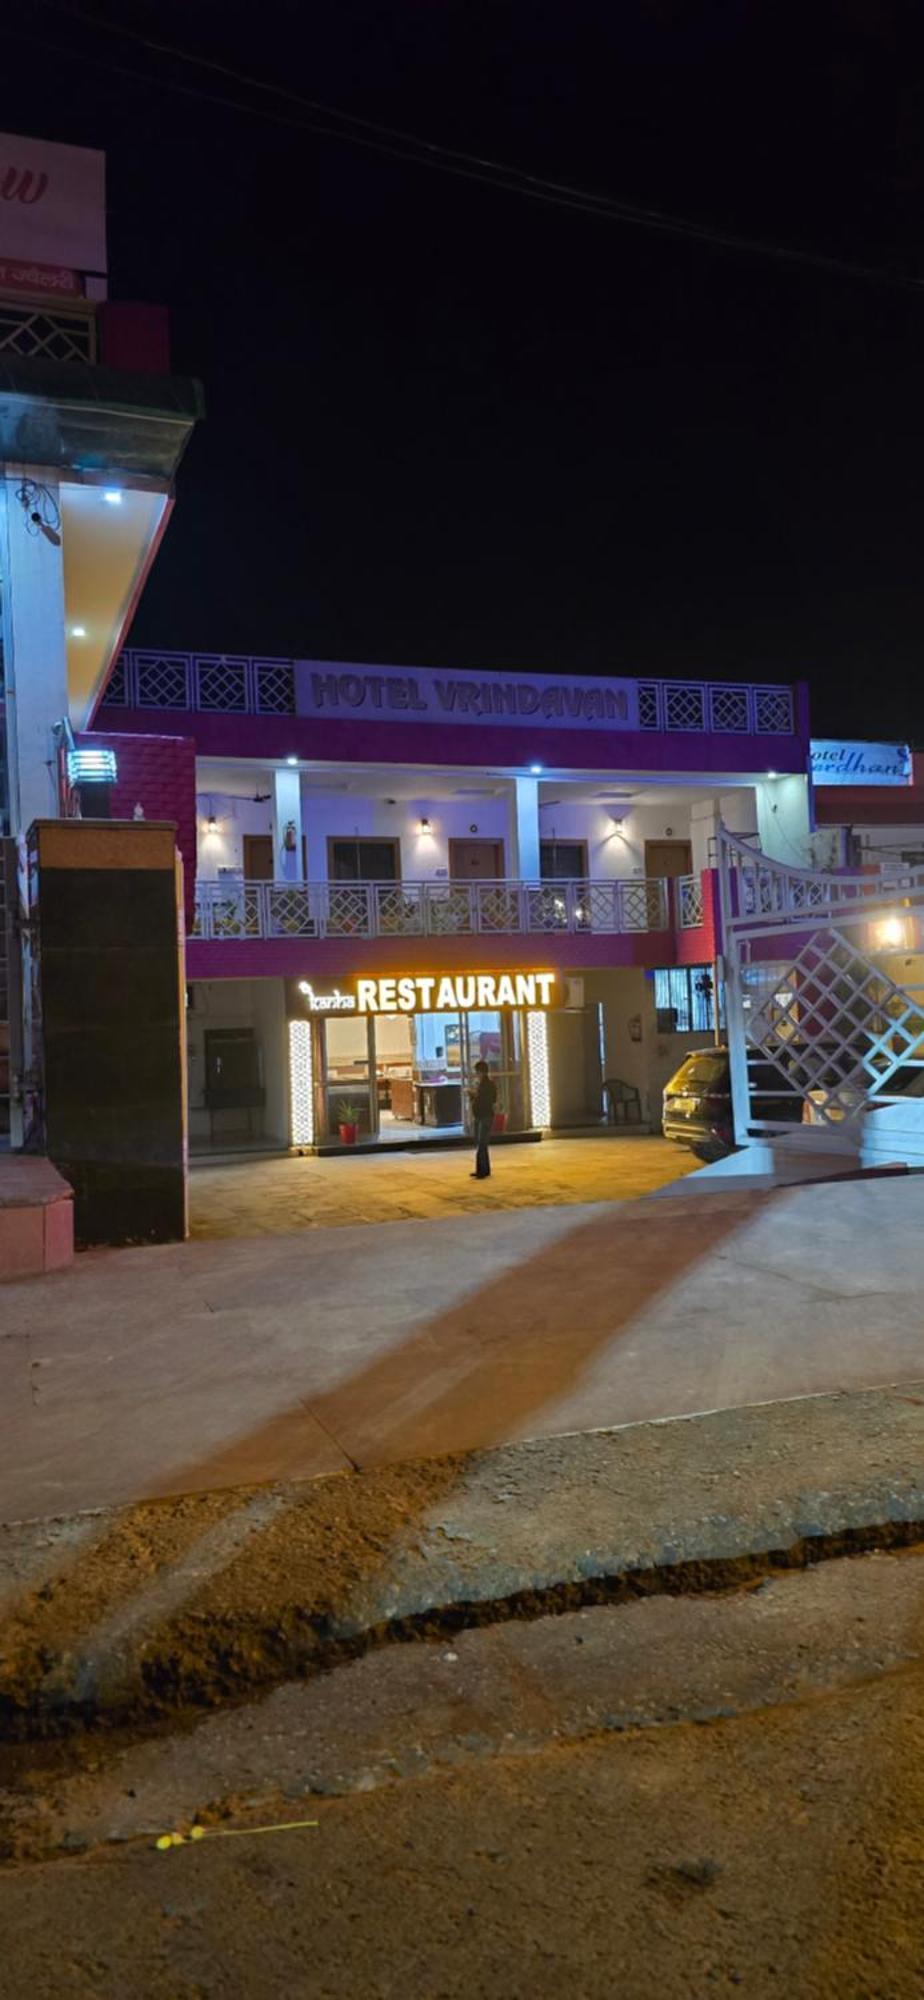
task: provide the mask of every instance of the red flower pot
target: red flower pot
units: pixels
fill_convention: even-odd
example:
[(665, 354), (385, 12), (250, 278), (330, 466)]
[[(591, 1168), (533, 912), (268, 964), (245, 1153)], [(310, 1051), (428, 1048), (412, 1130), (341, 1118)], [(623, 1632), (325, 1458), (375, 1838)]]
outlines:
[(339, 1123), (339, 1135), (341, 1142), (345, 1145), (353, 1145), (357, 1142), (358, 1130), (358, 1123)]

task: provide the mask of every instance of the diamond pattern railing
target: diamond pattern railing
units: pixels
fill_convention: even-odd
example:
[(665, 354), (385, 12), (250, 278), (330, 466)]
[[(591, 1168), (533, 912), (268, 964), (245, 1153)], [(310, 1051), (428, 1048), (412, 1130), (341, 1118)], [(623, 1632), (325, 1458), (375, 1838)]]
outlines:
[[(896, 1158), (914, 1128), (914, 1101), (924, 1096), (924, 989), (893, 976), (914, 964), (924, 938), (924, 869), (905, 868), (898, 878), (875, 873), (853, 876), (790, 869), (756, 856), (731, 835), (721, 835), (720, 853), (728, 1028), (737, 1139), (805, 1122), (808, 1145), (849, 1142), (867, 1113), (888, 1103), (900, 1107)], [(754, 1061), (771, 1066), (779, 1085), (768, 1091), (766, 1077), (753, 1084)], [(752, 1116), (755, 1087), (763, 1101), (761, 1117)]]
[(0, 354), (11, 354), (21, 358), (94, 364), (97, 358), (96, 317), (92, 308), (38, 305), (6, 300), (0, 303)]
[[(295, 663), (291, 660), (238, 655), (159, 652), (130, 648), (122, 652), (104, 697), (109, 705), (146, 708), (177, 707), (193, 711), (295, 714), (296, 710)], [(788, 686), (642, 680), (637, 683), (639, 729), (720, 734), (792, 735), (795, 728), (794, 693)]]
[(699, 875), (690, 875), (676, 879), (674, 885), (677, 907), (677, 927), (683, 930), (697, 928), (702, 925), (704, 916), (704, 905), (702, 879)]
[(109, 706), (165, 709), (170, 707), (192, 712), (295, 714), (295, 674), (292, 660), (225, 655), (191, 654), (126, 649), (116, 663), (105, 692), (105, 701)]
[(201, 881), (197, 884), (195, 917), (190, 936), (201, 939), (434, 936), (457, 935), (527, 935), (587, 931), (617, 934), (666, 930), (669, 926), (668, 884), (661, 880), (540, 882), (486, 881), (459, 883), (436, 881), (415, 882), (299, 883)]

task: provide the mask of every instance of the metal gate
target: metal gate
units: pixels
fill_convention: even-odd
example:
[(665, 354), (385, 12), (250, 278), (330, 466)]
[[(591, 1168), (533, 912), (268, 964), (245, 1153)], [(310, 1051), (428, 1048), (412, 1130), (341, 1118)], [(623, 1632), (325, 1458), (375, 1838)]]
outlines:
[(924, 1152), (924, 869), (891, 869), (852, 874), (818, 872), (780, 865), (724, 831), (720, 836), (719, 868), (728, 1030), (736, 1142), (785, 1138), (822, 1151), (852, 1150), (864, 1160), (921, 1161)]

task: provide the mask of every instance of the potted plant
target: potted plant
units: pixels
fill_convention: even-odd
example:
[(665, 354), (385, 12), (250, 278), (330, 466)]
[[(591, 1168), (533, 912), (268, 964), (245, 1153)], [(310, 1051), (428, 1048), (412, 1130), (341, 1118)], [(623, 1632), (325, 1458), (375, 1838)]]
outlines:
[(341, 1100), (336, 1107), (336, 1111), (340, 1141), (345, 1145), (353, 1145), (357, 1142), (358, 1130), (358, 1123), (355, 1105), (349, 1100)]

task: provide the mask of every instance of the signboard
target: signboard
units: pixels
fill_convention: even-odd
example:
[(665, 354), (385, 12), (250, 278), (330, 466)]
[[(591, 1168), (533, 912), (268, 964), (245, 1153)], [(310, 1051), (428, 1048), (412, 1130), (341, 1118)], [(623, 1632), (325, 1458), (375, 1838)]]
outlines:
[(290, 983), (290, 1013), (330, 1016), (340, 1013), (386, 1015), (435, 1012), (500, 1011), (520, 1008), (540, 1012), (563, 1003), (561, 975), (551, 971), (480, 972), (356, 977), (340, 985), (321, 986), (306, 979)]
[[(52, 274), (83, 272), (106, 272), (105, 155), (99, 151), (0, 133), (0, 262), (16, 267), (31, 266), (38, 273), (42, 267), (51, 267)], [(57, 286), (36, 283), (34, 289), (68, 289), (61, 281)]]
[(858, 741), (825, 740), (812, 740), (810, 747), (811, 773), (815, 786), (885, 786), (908, 785), (912, 783), (912, 760), (909, 746)]
[(505, 677), (418, 669), (406, 672), (362, 666), (332, 669), (329, 664), (309, 661), (296, 663), (296, 713), (320, 719), (427, 722), (449, 727), (490, 725), (587, 730), (638, 728), (637, 684), (631, 680), (606, 678), (587, 680), (549, 675)]

